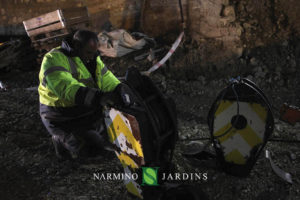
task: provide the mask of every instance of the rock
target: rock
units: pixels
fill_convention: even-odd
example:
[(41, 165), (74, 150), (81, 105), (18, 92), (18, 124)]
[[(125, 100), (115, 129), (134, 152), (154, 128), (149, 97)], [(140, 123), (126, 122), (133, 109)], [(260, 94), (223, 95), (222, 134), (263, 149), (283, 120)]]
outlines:
[(289, 157), (290, 155), (290, 159), (293, 161), (296, 160), (297, 157), (296, 154), (295, 154), (291, 152), (290, 151)]
[(240, 62), (243, 66), (244, 65), (246, 64), (246, 60), (242, 58), (241, 57)]
[(254, 77), (252, 75), (248, 75), (246, 78), (252, 81), (254, 81)]
[(282, 46), (283, 46), (287, 47), (288, 45), (288, 41), (286, 40), (282, 42)]
[(266, 73), (262, 71), (259, 71), (255, 73), (255, 77), (258, 78), (264, 78), (266, 74)]
[(235, 11), (234, 6), (226, 6), (223, 11), (223, 16), (226, 17), (234, 17), (235, 19)]
[(276, 130), (280, 132), (284, 131), (283, 130), (281, 125), (277, 124), (276, 123), (275, 128)]
[(183, 140), (187, 139), (187, 137), (183, 135), (180, 135), (179, 138)]
[(243, 28), (246, 29), (250, 29), (251, 28), (251, 24), (247, 23), (243, 23)]
[(206, 78), (204, 76), (200, 76), (196, 79), (201, 82), (202, 85), (205, 85), (206, 83)]
[(53, 192), (62, 194), (66, 193), (67, 189), (67, 187), (63, 186), (59, 187), (51, 188), (51, 189)]
[(280, 79), (278, 82), (278, 84), (279, 86), (283, 86), (284, 84), (284, 80)]
[(236, 57), (239, 58), (243, 55), (244, 49), (243, 47), (239, 47), (237, 48), (236, 49)]
[(6, 113), (5, 111), (0, 111), (0, 119), (4, 118)]
[(161, 86), (163, 91), (166, 91), (167, 87), (167, 85), (166, 81), (162, 81)]
[(253, 57), (250, 59), (250, 64), (254, 66), (256, 66), (258, 63), (257, 59)]
[(222, 4), (225, 6), (228, 6), (230, 3), (230, 1), (228, 0), (222, 0)]
[[(231, 16), (227, 17), (224, 17), (220, 19), (221, 24), (224, 26), (228, 26), (230, 22), (231, 23), (235, 21), (235, 17)], [(226, 36), (223, 37), (226, 38)]]
[(292, 68), (296, 68), (297, 64), (295, 59), (292, 59), (290, 62), (290, 64)]
[(264, 44), (264, 43), (259, 37), (257, 40), (256, 38), (255, 45), (255, 46), (260, 47), (258, 46), (263, 46)]
[(218, 177), (217, 175), (214, 175), (212, 178), (213, 181), (216, 181)]
[(91, 199), (87, 196), (79, 196), (75, 199), (78, 200), (88, 200)]

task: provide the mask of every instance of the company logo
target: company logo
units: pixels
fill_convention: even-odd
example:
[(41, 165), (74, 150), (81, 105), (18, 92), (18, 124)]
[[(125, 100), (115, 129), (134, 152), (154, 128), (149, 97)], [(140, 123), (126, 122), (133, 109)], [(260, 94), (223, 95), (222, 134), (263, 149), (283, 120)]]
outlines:
[(142, 167), (142, 172), (143, 170), (142, 177), (142, 185), (157, 186), (158, 186), (158, 175), (157, 177), (159, 167), (152, 168), (150, 167)]
[[(183, 172), (179, 173), (166, 173), (162, 172), (160, 177), (158, 177), (158, 173), (159, 167), (142, 167), (142, 185), (145, 186), (158, 186), (158, 179), (160, 179), (160, 181), (207, 181), (208, 179), (208, 174), (206, 173), (199, 173), (201, 172), (193, 173), (187, 173)], [(93, 173), (93, 178), (94, 180), (105, 181), (109, 181), (122, 180), (126, 182), (141, 180), (139, 179), (139, 175), (138, 173), (134, 173), (128, 172), (130, 173)]]

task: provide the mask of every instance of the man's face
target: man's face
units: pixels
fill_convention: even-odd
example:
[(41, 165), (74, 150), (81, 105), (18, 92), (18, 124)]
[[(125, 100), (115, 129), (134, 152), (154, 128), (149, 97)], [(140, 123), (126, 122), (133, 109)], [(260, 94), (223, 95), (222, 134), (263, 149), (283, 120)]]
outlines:
[(84, 47), (81, 52), (81, 57), (86, 60), (90, 60), (94, 58), (96, 54), (98, 45), (98, 41), (93, 39), (90, 39), (86, 45)]

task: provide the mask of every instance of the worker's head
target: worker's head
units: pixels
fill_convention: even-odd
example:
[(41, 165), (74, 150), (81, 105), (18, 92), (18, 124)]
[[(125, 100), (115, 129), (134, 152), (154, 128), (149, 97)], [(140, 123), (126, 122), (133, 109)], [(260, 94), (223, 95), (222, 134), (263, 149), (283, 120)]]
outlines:
[(96, 34), (94, 32), (86, 30), (80, 30), (76, 31), (73, 37), (73, 42), (75, 50), (76, 50), (81, 58), (86, 60), (90, 60), (94, 58), (96, 54), (98, 45), (98, 38)]

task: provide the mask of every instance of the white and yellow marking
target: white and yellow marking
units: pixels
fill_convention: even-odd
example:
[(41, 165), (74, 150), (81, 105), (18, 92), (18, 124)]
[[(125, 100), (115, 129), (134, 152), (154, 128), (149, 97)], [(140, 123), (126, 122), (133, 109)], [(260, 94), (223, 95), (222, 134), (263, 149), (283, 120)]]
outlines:
[(214, 136), (220, 136), (228, 130), (231, 129), (227, 134), (223, 136), (218, 138), (219, 141), (223, 149), (225, 155), (225, 159), (230, 162), (233, 162), (237, 164), (244, 164), (252, 149), (254, 147), (262, 143), (263, 141), (265, 130), (267, 111), (262, 105), (255, 103), (239, 102), (239, 114), (244, 116), (247, 120), (247, 125), (244, 129), (238, 130), (234, 128), (229, 129), (232, 126), (231, 121), (233, 116), (237, 115), (237, 101), (226, 101), (221, 101), (215, 113), (214, 128)]
[[(133, 132), (129, 121), (120, 111), (113, 109), (106, 112), (105, 122), (110, 141), (113, 144), (117, 146), (120, 150), (120, 152), (115, 151), (116, 154), (122, 165), (124, 169), (125, 173), (131, 173), (130, 169), (134, 170), (140, 167), (130, 156), (140, 157), (140, 158), (144, 159), (142, 148), (140, 141), (137, 141), (135, 137), (133, 136)], [(142, 199), (143, 200), (142, 191), (139, 185), (133, 180), (124, 180), (127, 190), (134, 195)], [(144, 161), (141, 162), (144, 163)]]

